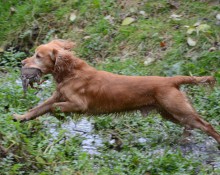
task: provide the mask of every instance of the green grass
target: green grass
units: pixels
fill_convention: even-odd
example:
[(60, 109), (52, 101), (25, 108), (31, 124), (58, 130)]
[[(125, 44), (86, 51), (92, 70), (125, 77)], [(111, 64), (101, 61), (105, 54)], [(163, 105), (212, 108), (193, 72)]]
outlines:
[[(181, 137), (183, 128), (163, 119), (157, 114), (152, 114), (148, 117), (142, 117), (139, 112), (96, 116), (89, 118), (94, 127), (92, 134), (97, 134), (103, 140), (103, 146), (97, 149), (100, 154), (91, 155), (83, 151), (82, 144), (85, 139), (82, 135), (77, 135), (67, 139), (65, 135), (67, 131), (62, 128), (62, 124), (70, 120), (77, 121), (84, 116), (74, 114), (68, 117), (63, 114), (42, 116), (35, 120), (24, 123), (12, 122), (12, 113), (23, 113), (32, 107), (38, 104), (41, 99), (50, 96), (54, 88), (54, 83), (50, 84), (36, 97), (35, 90), (29, 89), (26, 97), (24, 97), (21, 84), (16, 83), (20, 75), (20, 61), (31, 54), (36, 46), (46, 42), (55, 37), (74, 40), (77, 44), (75, 54), (84, 59), (100, 70), (104, 70), (119, 74), (134, 75), (158, 75), (162, 76), (187, 75), (212, 75), (216, 77), (218, 84), (220, 81), (220, 39), (219, 26), (215, 25), (216, 20), (215, 16), (220, 10), (219, 4), (213, 6), (207, 2), (194, 1), (190, 0), (180, 1), (177, 9), (172, 9), (166, 0), (141, 2), (129, 1), (124, 2), (113, 0), (51, 0), (47, 1), (27, 0), (22, 1), (12, 0), (0, 2), (0, 46), (13, 46), (0, 55), (0, 114), (0, 174), (39, 174), (43, 175), (52, 174), (97, 174), (101, 175), (112, 174), (150, 174), (154, 175), (169, 174), (181, 175), (186, 174), (220, 174), (220, 166), (213, 167), (209, 162), (219, 163), (219, 157), (209, 157), (207, 150), (198, 155), (187, 147), (188, 152), (184, 154), (182, 150)], [(197, 111), (220, 132), (219, 119), (220, 121), (219, 105), (220, 92), (218, 85), (212, 90), (205, 87), (188, 86), (184, 88)], [(201, 149), (209, 142), (208, 135), (196, 130), (191, 144)], [(202, 31), (189, 35), (186, 26), (192, 27), (199, 20), (211, 28), (207, 31)], [(126, 26), (121, 26), (123, 19), (128, 16), (136, 19), (133, 23)], [(56, 140), (48, 131), (53, 125), (59, 131)], [(218, 155), (218, 146), (215, 142), (206, 147)], [(188, 35), (198, 42), (194, 47), (187, 45), (187, 39)], [(169, 16), (174, 13), (180, 15), (181, 20), (176, 21)], [(71, 22), (69, 18), (72, 12), (76, 15), (75, 21)], [(147, 66), (146, 61), (151, 57), (155, 60)], [(10, 7), (14, 7), (17, 12), (10, 14)], [(138, 142), (142, 138), (146, 139), (145, 142)], [(210, 47), (216, 47), (211, 53)], [(140, 14), (140, 11), (145, 11), (145, 15)], [(165, 47), (161, 47), (161, 43), (165, 43)]]
[[(61, 128), (61, 124), (67, 122), (70, 118), (57, 120), (56, 118), (50, 115), (41, 117), (38, 119), (24, 123), (12, 122), (12, 113), (22, 113), (38, 103), (40, 99), (34, 95), (35, 90), (29, 90), (25, 99), (23, 95), (22, 87), (14, 82), (19, 78), (19, 70), (15, 71), (10, 71), (6, 74), (2, 74), (1, 83), (1, 107), (0, 109), (2, 116), (0, 120), (0, 128), (1, 145), (8, 150), (7, 154), (1, 156), (3, 157), (0, 163), (1, 174), (25, 174), (29, 173), (36, 174), (66, 174), (70, 172), (73, 174), (77, 173), (82, 174), (144, 174), (148, 172), (152, 174), (194, 174), (199, 172), (201, 174), (215, 173), (219, 172), (219, 168), (212, 169), (210, 165), (202, 163), (203, 158), (202, 154), (199, 160), (191, 151), (184, 156), (180, 149), (182, 128), (168, 121), (163, 120), (159, 115), (153, 114), (148, 117), (143, 117), (138, 113), (130, 113), (94, 116), (90, 119), (94, 126), (93, 134), (97, 134), (103, 139), (103, 146), (98, 149), (100, 154), (96, 155), (90, 155), (82, 150), (82, 142), (84, 138), (79, 135), (64, 140), (66, 131)], [(188, 90), (197, 108), (219, 131), (220, 129), (217, 123), (219, 114), (218, 104), (219, 90), (217, 89), (210, 94), (204, 91), (206, 89), (194, 87)], [(100, 64), (96, 68), (117, 73), (133, 75), (145, 75), (148, 71), (143, 65), (141, 61), (130, 59), (125, 60), (113, 59)], [(208, 138), (203, 132), (196, 131), (193, 142), (202, 143)], [(51, 135), (48, 131), (48, 127), (55, 124), (59, 134), (57, 138), (51, 142)], [(42, 92), (41, 97), (49, 96), (53, 90), (50, 86)], [(72, 115), (73, 120), (78, 120), (83, 116), (79, 115)], [(142, 143), (137, 140), (141, 138), (145, 138), (147, 142)], [(113, 137), (120, 142), (110, 143)]]

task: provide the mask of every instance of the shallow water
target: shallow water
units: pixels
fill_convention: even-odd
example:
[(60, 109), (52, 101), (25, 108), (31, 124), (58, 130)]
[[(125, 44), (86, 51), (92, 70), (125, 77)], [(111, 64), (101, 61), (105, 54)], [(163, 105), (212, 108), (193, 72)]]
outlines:
[[(101, 137), (97, 134), (93, 134), (94, 130), (94, 128), (92, 122), (90, 121), (85, 117), (84, 117), (78, 121), (77, 122), (72, 119), (70, 119), (61, 125), (61, 129), (66, 131), (65, 136), (70, 138), (77, 135), (77, 134), (84, 138), (83, 142), (82, 143), (82, 149), (90, 154), (101, 154), (98, 152), (98, 148), (103, 146), (103, 142)], [(183, 155), (187, 158), (188, 156), (200, 160), (205, 164), (208, 164), (213, 166), (213, 168), (219, 168), (220, 166), (220, 151), (217, 146), (218, 146), (214, 139), (209, 137), (208, 136), (204, 142), (197, 143), (193, 143), (193, 139), (188, 143), (181, 145), (176, 145), (170, 148), (174, 150), (174, 151), (178, 149), (182, 151)], [(55, 138), (58, 136), (59, 132), (55, 124), (48, 127), (48, 124), (47, 126), (49, 129), (49, 133)], [(151, 153), (154, 154), (158, 154), (162, 155), (164, 154), (166, 149), (164, 148), (158, 148)], [(146, 138), (140, 138), (136, 141), (143, 144), (144, 143), (148, 144), (148, 139)], [(114, 139), (108, 141), (110, 144), (114, 144)]]
[(78, 121), (74, 121), (73, 119), (70, 119), (62, 124), (61, 125), (59, 128), (54, 124), (45, 123), (48, 129), (48, 131), (52, 136), (52, 140), (56, 139), (58, 136), (61, 130), (65, 130), (65, 136), (67, 139), (75, 136), (79, 135), (84, 138), (82, 142), (82, 149), (90, 154), (99, 154), (98, 149), (98, 148), (103, 146), (102, 140), (100, 136), (96, 134), (93, 133), (93, 126), (91, 121), (90, 121), (85, 117), (84, 117)]
[(189, 143), (182, 145), (179, 147), (181, 150), (183, 154), (183, 155), (187, 156), (189, 153), (193, 155), (193, 157), (198, 159), (202, 161), (204, 164), (208, 164), (213, 166), (215, 168), (219, 168), (220, 166), (220, 151), (218, 148), (216, 141), (212, 138), (209, 138), (209, 137), (201, 143)]

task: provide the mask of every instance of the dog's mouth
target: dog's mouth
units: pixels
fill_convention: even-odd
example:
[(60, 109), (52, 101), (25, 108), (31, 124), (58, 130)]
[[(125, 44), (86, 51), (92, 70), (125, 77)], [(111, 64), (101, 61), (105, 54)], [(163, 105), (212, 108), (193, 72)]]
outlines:
[(41, 70), (37, 68), (32, 68), (22, 67), (21, 70), (21, 77), (23, 89), (24, 93), (26, 93), (29, 85), (32, 87), (30, 88), (34, 88), (33, 86), (33, 82), (34, 83), (40, 84), (40, 80), (42, 75), (43, 74)]

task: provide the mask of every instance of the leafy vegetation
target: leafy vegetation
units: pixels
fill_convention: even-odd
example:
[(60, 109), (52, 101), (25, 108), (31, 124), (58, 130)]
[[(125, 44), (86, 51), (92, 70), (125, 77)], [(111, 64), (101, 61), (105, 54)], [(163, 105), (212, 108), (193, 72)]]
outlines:
[[(150, 1), (83, 0), (50, 0), (46, 1), (38, 0), (12, 0), (6, 1), (2, 0), (0, 4), (0, 99), (0, 174), (86, 174), (153, 174), (220, 174), (219, 157), (220, 152), (216, 141), (196, 129), (190, 143), (182, 143), (182, 127), (164, 120), (157, 114), (152, 113), (149, 117), (142, 117), (138, 112), (87, 117), (87, 124), (92, 126), (91, 131), (78, 131), (71, 135), (69, 123), (74, 123), (74, 127), (86, 116), (73, 114), (69, 115), (60, 114), (55, 116), (51, 114), (42, 116), (35, 120), (24, 123), (14, 122), (12, 118), (12, 113), (23, 113), (49, 96), (55, 87), (50, 76), (42, 91), (35, 95), (36, 90), (29, 89), (25, 98), (22, 89), (20, 79), (20, 61), (31, 54), (36, 46), (56, 37), (70, 39), (78, 43), (75, 52), (79, 57), (84, 58), (98, 69), (126, 75), (152, 75), (171, 76), (180, 74), (187, 75), (213, 75), (220, 83), (220, 37), (218, 21), (216, 15), (220, 13), (220, 6), (218, 1), (195, 1), (191, 0), (181, 1)], [(220, 132), (220, 114), (219, 89), (218, 84), (212, 91), (205, 87), (183, 87), (189, 96), (197, 111)], [(103, 144), (93, 147), (95, 153), (90, 155), (89, 148), (85, 150), (83, 146), (88, 136), (92, 138), (90, 145), (94, 145), (99, 138)]]

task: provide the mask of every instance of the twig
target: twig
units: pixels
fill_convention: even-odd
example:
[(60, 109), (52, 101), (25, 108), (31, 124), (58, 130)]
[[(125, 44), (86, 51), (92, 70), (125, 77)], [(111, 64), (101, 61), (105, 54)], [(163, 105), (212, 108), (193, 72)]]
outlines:
[(59, 139), (54, 142), (53, 142), (50, 144), (48, 146), (43, 153), (44, 154), (45, 154), (50, 151), (47, 150), (51, 149), (52, 145), (53, 146), (64, 138), (65, 135), (62, 135)]

